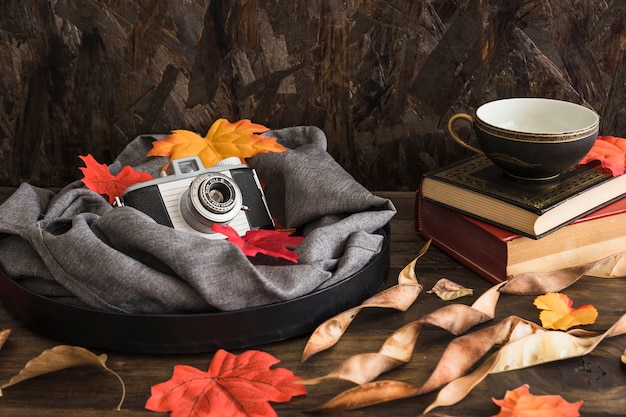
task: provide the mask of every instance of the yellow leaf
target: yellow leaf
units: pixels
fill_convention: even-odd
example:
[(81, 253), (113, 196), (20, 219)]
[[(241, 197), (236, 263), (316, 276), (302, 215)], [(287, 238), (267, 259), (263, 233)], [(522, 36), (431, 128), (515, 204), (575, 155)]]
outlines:
[(577, 325), (593, 324), (597, 318), (598, 314), (597, 310), (591, 305), (587, 304), (576, 308), (572, 308), (573, 302), (567, 295), (559, 293), (549, 293), (539, 296), (535, 300), (534, 305), (541, 310), (543, 310), (540, 314), (540, 319), (543, 327), (550, 329), (566, 330)]
[[(96, 355), (85, 348), (65, 345), (61, 345), (46, 350), (36, 357), (28, 362), (20, 372), (0, 387), (0, 389), (4, 389), (26, 380), (49, 373), (78, 366), (91, 365), (100, 367), (117, 377), (122, 386), (122, 398), (116, 409), (120, 411), (125, 395), (125, 386), (120, 376), (115, 372), (106, 366), (107, 354)], [(0, 390), (0, 396), (2, 395)]]
[(211, 167), (223, 159), (230, 157), (237, 157), (243, 159), (255, 156), (261, 153), (272, 152), (282, 152), (286, 150), (281, 144), (277, 143), (276, 138), (262, 136), (258, 134), (269, 130), (265, 126), (253, 123), (246, 119), (231, 123), (224, 119), (218, 119), (213, 124), (204, 138), (193, 132), (186, 130), (175, 130), (163, 140), (153, 142), (153, 148), (148, 152), (148, 156), (167, 156), (173, 159), (195, 156), (199, 157), (206, 168)]

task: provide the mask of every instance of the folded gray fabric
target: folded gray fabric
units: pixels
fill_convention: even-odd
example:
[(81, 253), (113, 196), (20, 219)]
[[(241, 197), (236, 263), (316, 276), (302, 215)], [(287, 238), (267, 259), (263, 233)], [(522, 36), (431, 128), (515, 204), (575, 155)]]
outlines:
[[(371, 194), (340, 167), (326, 151), (326, 138), (320, 129), (313, 127), (295, 127), (266, 132), (288, 148), (287, 152), (261, 154), (247, 161), (265, 185), (265, 193), (271, 214), (282, 224), (302, 231), (305, 240), (296, 248), (299, 258), (298, 264), (262, 262), (262, 257), (248, 258), (234, 245), (223, 239), (207, 239), (199, 235), (160, 225), (147, 215), (131, 207), (113, 207), (101, 196), (89, 190), (79, 180), (56, 193), (24, 183), (0, 208), (0, 268), (22, 285), (45, 296), (71, 303), (109, 311), (132, 313), (179, 313), (237, 309), (268, 304), (295, 298), (333, 284), (359, 271), (381, 251), (384, 237), (378, 232), (396, 213), (391, 201)], [(165, 135), (143, 135), (133, 140), (108, 168), (115, 175), (126, 165), (157, 175), (168, 159), (146, 156), (154, 140), (162, 139)]]

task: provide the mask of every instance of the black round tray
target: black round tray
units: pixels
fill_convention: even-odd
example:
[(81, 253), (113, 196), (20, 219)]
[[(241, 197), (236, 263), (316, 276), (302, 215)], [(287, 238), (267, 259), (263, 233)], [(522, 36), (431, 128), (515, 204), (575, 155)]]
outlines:
[(70, 343), (88, 347), (138, 353), (176, 354), (214, 351), (218, 349), (231, 349), (244, 348), (279, 341), (313, 331), (323, 321), (359, 303), (379, 291), (387, 276), (389, 265), (389, 225), (380, 231), (384, 236), (383, 248), (375, 258), (359, 272), (327, 288), (290, 300), (273, 304), (233, 311), (201, 314), (125, 314), (78, 307), (51, 299), (28, 290), (0, 271), (0, 301), (10, 313), (38, 332)]

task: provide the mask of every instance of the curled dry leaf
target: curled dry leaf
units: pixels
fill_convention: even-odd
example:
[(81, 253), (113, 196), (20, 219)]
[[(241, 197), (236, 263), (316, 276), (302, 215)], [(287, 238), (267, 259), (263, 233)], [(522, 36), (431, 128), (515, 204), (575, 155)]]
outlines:
[(13, 377), (6, 383), (0, 386), (0, 390), (2, 390), (21, 382), (42, 375), (73, 367), (89, 365), (99, 367), (114, 375), (119, 381), (122, 387), (122, 397), (116, 409), (120, 411), (125, 397), (125, 386), (123, 381), (118, 374), (106, 366), (107, 354), (96, 355), (85, 348), (73, 346), (61, 345), (46, 350), (34, 359), (30, 360), (18, 374)]
[[(493, 318), (499, 295), (499, 288), (504, 284), (499, 284), (489, 289), (470, 306), (455, 304), (441, 308), (419, 320), (410, 323), (395, 331), (386, 341), (377, 353), (362, 354), (352, 356), (330, 373), (325, 376), (303, 381), (303, 383), (312, 384), (331, 378), (345, 379), (361, 385), (355, 388), (348, 390), (315, 409), (317, 411), (356, 408), (372, 405), (384, 401), (389, 401), (430, 392), (464, 373), (496, 343), (501, 343), (503, 338), (502, 333), (509, 333), (500, 329), (493, 330), (486, 336), (487, 331), (474, 339), (461, 338), (450, 344), (431, 377), (421, 388), (410, 384), (378, 383), (369, 383), (381, 374), (409, 361), (419, 334), (424, 324), (436, 325), (455, 334), (466, 331), (475, 325)], [(505, 324), (506, 330), (510, 329), (511, 325)], [(474, 340), (479, 339), (480, 347)]]
[(516, 370), (554, 361), (583, 356), (591, 352), (605, 338), (626, 334), (626, 315), (623, 315), (611, 328), (604, 333), (594, 336), (586, 337), (560, 331), (547, 331), (535, 333), (507, 343), (487, 359), (474, 371), (449, 383), (440, 390), (435, 401), (427, 407), (424, 413), (441, 406), (449, 406), (459, 402), (479, 383), (489, 374)]
[(621, 354), (621, 359), (622, 363), (626, 364), (626, 349), (622, 355)]
[(373, 380), (383, 373), (395, 368), (409, 361), (413, 351), (414, 346), (422, 326), (420, 322), (412, 322), (395, 331), (385, 342), (378, 353), (368, 353), (353, 355), (328, 374), (320, 377), (303, 380), (302, 384), (313, 385), (319, 383), (327, 379), (341, 379), (350, 381), (356, 384), (363, 384)]
[[(369, 353), (353, 355), (328, 374), (320, 377), (304, 380), (303, 383), (312, 385), (327, 379), (344, 379), (360, 385), (373, 380), (383, 373), (402, 365), (410, 360), (417, 339), (424, 324), (429, 324), (440, 327), (454, 334), (459, 334), (493, 316), (464, 305), (455, 304), (441, 308), (419, 320), (406, 324), (391, 334), (377, 353)], [(424, 392), (437, 388), (452, 379), (448, 371), (464, 371), (496, 343), (500, 341), (502, 337), (495, 337), (503, 331), (498, 329), (491, 337), (481, 336), (475, 336), (471, 338), (459, 338), (450, 344), (441, 361), (440, 365), (425, 385)], [(487, 291), (477, 302), (484, 297), (489, 299), (496, 305), (498, 292), (496, 286)], [(485, 351), (473, 341), (476, 337), (482, 341), (492, 340), (483, 344)], [(482, 352), (479, 357), (474, 358), (471, 353)], [(482, 332), (490, 332), (493, 328), (487, 328)], [(467, 367), (462, 364), (468, 360)]]
[(9, 329), (2, 329), (4, 330), (0, 331), (0, 349), (3, 347), (11, 332), (11, 330)]
[(582, 400), (575, 403), (570, 403), (566, 401), (559, 395), (543, 395), (537, 396), (530, 393), (528, 385), (523, 385), (513, 390), (507, 391), (503, 399), (500, 400), (493, 398), (492, 399), (495, 404), (501, 407), (501, 412), (494, 417), (513, 417), (525, 415), (530, 415), (539, 417), (543, 416), (564, 417), (576, 417), (580, 416), (579, 410), (583, 403)]
[[(578, 348), (570, 346), (568, 353), (560, 352), (569, 358), (590, 351), (601, 338), (626, 333), (626, 319), (621, 320), (603, 335), (578, 329), (567, 332), (551, 332), (536, 324), (514, 316), (508, 317), (497, 324), (456, 338), (448, 345), (432, 374), (421, 387), (405, 382), (380, 380), (372, 382), (378, 371), (389, 371), (394, 364), (398, 366), (408, 361), (423, 324), (438, 326), (456, 335), (465, 332), (475, 325), (493, 318), (500, 292), (516, 294), (529, 294), (544, 293), (546, 288), (563, 288), (576, 281), (591, 265), (582, 267), (539, 274), (523, 274), (490, 288), (470, 306), (455, 304), (446, 306), (394, 332), (390, 338), (398, 342), (404, 339), (399, 350), (394, 344), (386, 343), (377, 353), (363, 354), (350, 358), (328, 375), (307, 381), (316, 383), (327, 378), (342, 378), (362, 385), (344, 391), (312, 411), (341, 410), (359, 408), (380, 403), (423, 394), (442, 387), (435, 402), (425, 412), (429, 412), (436, 407), (455, 404), (463, 398), (490, 373), (500, 372), (560, 359), (558, 346), (568, 345), (558, 340), (559, 336), (549, 336), (539, 342), (533, 342), (541, 348), (533, 350), (518, 342), (524, 338), (546, 333), (563, 334), (570, 340), (579, 340)], [(471, 374), (467, 374), (493, 346), (503, 346), (500, 350), (486, 359)], [(532, 361), (523, 363), (527, 348), (534, 355)], [(523, 362), (505, 365), (500, 363), (507, 358)], [(546, 354), (541, 354), (544, 342)], [(387, 351), (387, 346), (395, 346)]]
[(533, 305), (542, 310), (540, 314), (540, 319), (543, 326), (548, 329), (567, 330), (572, 327), (579, 325), (592, 324), (597, 320), (598, 313), (594, 306), (588, 304), (582, 305), (576, 308), (572, 308), (573, 302), (567, 295), (559, 293), (547, 293), (536, 298)]
[(603, 278), (618, 278), (626, 276), (626, 252), (621, 252), (605, 258), (593, 266), (585, 272), (585, 275)]
[(527, 295), (539, 295), (551, 292), (558, 292), (571, 285), (583, 276), (588, 275), (606, 278), (626, 277), (626, 252), (620, 252), (596, 261), (577, 266), (546, 272), (528, 272), (509, 277), (501, 291), (508, 294)]
[(515, 316), (511, 316), (492, 326), (456, 338), (447, 346), (434, 371), (423, 385), (419, 386), (404, 382), (382, 380), (366, 383), (342, 392), (327, 402), (316, 407), (313, 411), (334, 411), (365, 407), (384, 402), (421, 395), (433, 391), (465, 374), (471, 368), (494, 346), (504, 344), (508, 341), (517, 339), (539, 331), (546, 331), (539, 326)]
[(427, 291), (427, 293), (434, 293), (438, 296), (445, 301), (449, 301), (457, 299), (466, 296), (473, 295), (473, 290), (465, 287), (446, 278), (440, 278), (431, 290)]
[(302, 357), (303, 362), (313, 355), (334, 346), (340, 339), (348, 327), (361, 310), (368, 307), (389, 308), (395, 309), (401, 311), (406, 311), (413, 303), (422, 291), (422, 287), (418, 282), (415, 273), (415, 267), (416, 263), (427, 251), (431, 241), (429, 240), (421, 249), (416, 258), (405, 267), (398, 275), (398, 284), (383, 291), (371, 297), (358, 306), (345, 311), (329, 319), (316, 328), (310, 337), (304, 349)]
[(525, 295), (539, 295), (551, 292), (558, 292), (569, 286), (585, 275), (585, 273), (593, 267), (596, 263), (590, 263), (588, 264), (546, 272), (528, 272), (519, 274), (509, 278), (501, 291), (508, 294)]
[(478, 324), (491, 320), (495, 315), (495, 310), (500, 294), (500, 289), (505, 283), (500, 283), (490, 288), (484, 293), (470, 306), (462, 304), (453, 304), (445, 306), (421, 318), (420, 321), (443, 329), (455, 335), (462, 334)]

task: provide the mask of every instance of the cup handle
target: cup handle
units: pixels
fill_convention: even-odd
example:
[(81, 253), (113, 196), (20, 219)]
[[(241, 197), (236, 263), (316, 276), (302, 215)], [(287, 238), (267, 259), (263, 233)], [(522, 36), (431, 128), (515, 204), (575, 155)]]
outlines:
[(483, 154), (485, 153), (479, 149), (468, 144), (459, 137), (454, 130), (454, 122), (459, 119), (463, 119), (467, 121), (473, 125), (474, 121), (474, 118), (468, 114), (464, 113), (457, 113), (450, 118), (448, 122), (448, 130), (453, 139), (462, 146), (476, 153)]

